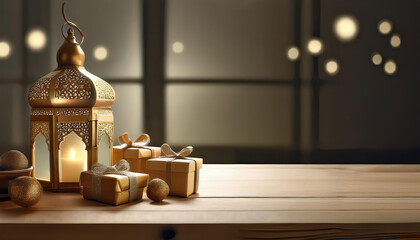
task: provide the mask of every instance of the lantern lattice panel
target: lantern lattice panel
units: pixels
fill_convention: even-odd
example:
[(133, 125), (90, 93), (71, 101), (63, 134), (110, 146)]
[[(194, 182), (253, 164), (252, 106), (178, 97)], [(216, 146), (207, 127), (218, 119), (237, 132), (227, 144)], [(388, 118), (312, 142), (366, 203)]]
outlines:
[(106, 134), (109, 140), (109, 142), (112, 142), (113, 137), (114, 125), (113, 123), (107, 122), (101, 122), (98, 127), (99, 131), (98, 136), (98, 142), (100, 142), (103, 135)]
[(71, 133), (71, 132), (75, 132), (78, 136), (80, 136), (87, 147), (91, 146), (89, 132), (89, 123), (87, 122), (64, 122), (60, 123), (61, 122), (57, 123), (57, 137), (58, 143), (62, 143), (60, 142), (63, 141), (64, 137)]
[(49, 128), (49, 123), (47, 122), (32, 122), (31, 125), (31, 144), (33, 145), (34, 142), (36, 137), (39, 133), (43, 134), (46, 139), (46, 142), (49, 146), (50, 144), (50, 140), (49, 135), (50, 137)]
[(88, 99), (92, 97), (92, 87), (90, 82), (88, 78), (84, 76), (76, 69), (65, 69), (63, 73), (57, 79), (55, 86), (56, 91), (54, 96), (58, 99)]

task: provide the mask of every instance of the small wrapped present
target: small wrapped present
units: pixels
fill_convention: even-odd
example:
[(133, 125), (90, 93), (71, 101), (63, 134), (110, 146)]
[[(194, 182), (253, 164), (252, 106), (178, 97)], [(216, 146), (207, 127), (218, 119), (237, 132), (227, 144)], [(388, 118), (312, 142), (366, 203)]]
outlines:
[(100, 163), (94, 163), (91, 170), (82, 172), (80, 178), (80, 183), (82, 190), (83, 197), (86, 199), (96, 200), (102, 202), (113, 205), (118, 205), (137, 200), (141, 200), (143, 195), (143, 189), (146, 187), (148, 179), (148, 174), (134, 173), (128, 171), (130, 167), (129, 162), (122, 160), (115, 165), (110, 167)]
[(171, 189), (169, 195), (187, 197), (194, 193), (198, 193), (199, 177), (200, 168), (202, 168), (203, 160), (202, 158), (197, 158), (187, 157), (192, 153), (193, 147), (189, 146), (183, 149), (179, 153), (174, 152), (168, 144), (164, 144), (161, 146), (163, 157), (159, 158), (152, 158), (147, 161), (147, 168), (150, 176), (149, 180), (156, 178), (164, 179)]
[(141, 173), (147, 173), (146, 163), (148, 159), (153, 158), (158, 158), (161, 154), (161, 147), (153, 147), (147, 146), (150, 142), (150, 138), (148, 134), (143, 134), (133, 142), (132, 142), (127, 133), (125, 133), (118, 138), (121, 145), (113, 147), (113, 164), (115, 164), (122, 159), (124, 159), (128, 161), (131, 167), (131, 171)]

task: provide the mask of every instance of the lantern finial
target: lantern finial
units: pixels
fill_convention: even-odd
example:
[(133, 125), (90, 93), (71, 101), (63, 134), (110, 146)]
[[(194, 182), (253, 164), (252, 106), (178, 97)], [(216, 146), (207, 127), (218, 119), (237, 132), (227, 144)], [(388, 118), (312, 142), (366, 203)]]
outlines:
[[(66, 39), (60, 48), (57, 53), (57, 57), (58, 69), (61, 69), (73, 66), (83, 67), (85, 59), (85, 54), (80, 46), (84, 40), (84, 36), (82, 32), (78, 26), (67, 19), (64, 9), (65, 3), (62, 3), (62, 14), (65, 21), (61, 28), (61, 32), (63, 37)], [(77, 42), (75, 37), (73, 28), (76, 28), (79, 32), (81, 36), (81, 40), (80, 43)], [(65, 25), (69, 25), (70, 27), (67, 32), (67, 38), (64, 34), (63, 30)]]
[[(65, 2), (63, 2), (62, 7), (62, 14), (65, 21), (65, 22), (62, 26), (61, 30), (62, 36), (66, 39), (69, 37), (65, 37), (64, 32), (63, 34), (63, 29), (66, 24), (67, 24), (72, 27), (76, 28), (79, 32), (81, 36), (81, 42), (76, 44), (80, 45), (82, 44), (84, 40), (84, 36), (80, 28), (74, 23), (69, 21), (66, 16), (64, 8), (65, 6)], [(69, 34), (69, 31), (68, 32)]]

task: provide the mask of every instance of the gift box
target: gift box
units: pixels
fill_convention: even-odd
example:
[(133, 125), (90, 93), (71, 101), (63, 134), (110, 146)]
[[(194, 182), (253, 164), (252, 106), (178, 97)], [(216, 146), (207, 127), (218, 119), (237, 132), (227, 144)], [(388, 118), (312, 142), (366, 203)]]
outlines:
[(92, 165), (92, 170), (82, 172), (80, 178), (81, 189), (84, 198), (98, 201), (113, 205), (118, 205), (142, 199), (144, 189), (147, 185), (148, 179), (148, 174), (129, 172), (129, 162), (122, 160), (112, 167), (106, 166), (100, 163), (96, 163)]
[(164, 179), (171, 189), (169, 195), (187, 197), (194, 193), (198, 193), (199, 179), (199, 175), (203, 162), (203, 158), (186, 157), (191, 153), (193, 148), (191, 146), (185, 148), (178, 153), (174, 152), (169, 145), (165, 144), (161, 146), (163, 157), (159, 158), (152, 158), (147, 161), (147, 169), (149, 173), (149, 180), (156, 178)]
[(127, 133), (125, 133), (118, 138), (121, 145), (113, 147), (113, 164), (115, 164), (122, 159), (124, 159), (128, 161), (131, 167), (131, 171), (141, 173), (147, 173), (146, 163), (148, 159), (153, 158), (158, 158), (161, 154), (161, 147), (155, 147), (147, 146), (150, 142), (150, 138), (148, 134), (143, 134), (133, 142), (132, 142)]

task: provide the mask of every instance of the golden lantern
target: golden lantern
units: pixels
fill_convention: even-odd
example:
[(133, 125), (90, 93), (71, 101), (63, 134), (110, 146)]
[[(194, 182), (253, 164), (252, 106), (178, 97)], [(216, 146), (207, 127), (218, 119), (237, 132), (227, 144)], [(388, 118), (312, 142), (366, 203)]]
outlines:
[[(112, 163), (112, 153), (114, 121), (111, 107), (115, 100), (115, 93), (112, 87), (105, 81), (87, 71), (84, 67), (85, 55), (81, 47), (84, 37), (80, 29), (73, 23), (68, 21), (65, 15), (63, 3), (62, 11), (65, 22), (61, 29), (62, 34), (65, 39), (57, 54), (58, 68), (36, 81), (29, 89), (28, 100), (32, 108), (30, 120), (31, 141), (33, 174), (41, 183), (45, 190), (56, 191), (79, 191), (79, 174), (90, 168), (92, 164), (98, 161), (107, 165)], [(80, 43), (77, 42), (72, 28), (77, 29), (82, 37)], [(63, 33), (63, 29), (66, 24), (70, 26), (66, 37)]]

